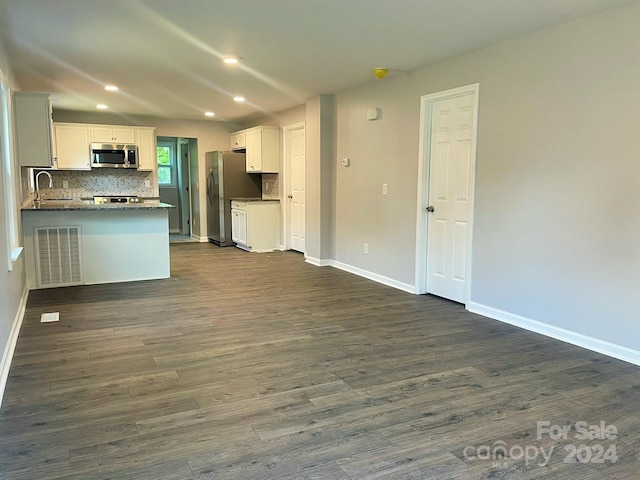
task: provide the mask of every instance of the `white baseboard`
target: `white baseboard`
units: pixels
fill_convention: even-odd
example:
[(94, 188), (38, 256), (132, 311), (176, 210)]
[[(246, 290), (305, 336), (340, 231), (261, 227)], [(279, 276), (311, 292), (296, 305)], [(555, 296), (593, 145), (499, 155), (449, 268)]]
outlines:
[(207, 236), (202, 237), (194, 234), (191, 234), (191, 238), (197, 242), (204, 243), (208, 242), (209, 241)]
[(313, 265), (322, 267), (325, 266), (330, 266), (371, 280), (409, 293), (415, 294), (416, 290), (414, 285), (408, 284), (371, 272), (345, 263), (330, 259), (323, 260), (308, 256), (305, 256), (305, 261)]
[(465, 308), (471, 312), (525, 329), (593, 351), (637, 365), (640, 365), (640, 351), (635, 350), (578, 333), (507, 312), (498, 309), (473, 302), (469, 302)]
[(11, 364), (21, 326), (24, 318), (29, 289), (25, 287), (19, 305), (18, 310), (14, 319), (12, 326), (2, 357), (0, 365), (0, 406), (1, 406), (4, 393), (9, 374)]
[[(498, 309), (474, 302), (470, 302), (465, 306), (468, 311), (549, 337), (624, 361), (640, 366), (640, 351), (632, 349), (541, 322)], [(322, 260), (312, 257), (306, 256), (304, 261), (316, 266), (331, 266), (400, 290), (414, 294), (418, 293), (414, 285), (408, 284), (334, 260)]]
[(336, 268), (374, 281), (415, 295), (416, 290), (414, 285), (404, 283), (357, 267), (334, 260), (331, 265)]
[(333, 260), (323, 260), (308, 256), (305, 255), (305, 262), (319, 267), (330, 266), (334, 265), (333, 264)]

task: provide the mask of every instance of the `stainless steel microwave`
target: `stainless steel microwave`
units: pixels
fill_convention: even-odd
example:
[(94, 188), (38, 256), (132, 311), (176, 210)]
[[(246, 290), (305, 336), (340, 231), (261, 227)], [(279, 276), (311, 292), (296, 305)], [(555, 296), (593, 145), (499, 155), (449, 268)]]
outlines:
[(138, 169), (138, 147), (134, 145), (90, 143), (91, 163), (92, 168), (96, 167), (107, 168), (121, 168)]

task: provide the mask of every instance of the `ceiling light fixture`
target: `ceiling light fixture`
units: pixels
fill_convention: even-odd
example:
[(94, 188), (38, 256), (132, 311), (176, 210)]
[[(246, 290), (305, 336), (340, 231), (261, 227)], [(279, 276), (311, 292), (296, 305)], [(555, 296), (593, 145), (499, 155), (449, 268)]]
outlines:
[(245, 101), (245, 97), (241, 96), (234, 96), (233, 99), (235, 102), (239, 102), (240, 103)]
[(113, 85), (106, 85), (105, 88), (105, 90), (113, 92), (118, 91), (119, 89), (117, 86)]
[(98, 104), (97, 103), (96, 108), (103, 110), (108, 108), (108, 106), (104, 104)]
[(230, 65), (236, 64), (239, 62), (239, 58), (235, 56), (227, 56), (223, 57), (223, 62)]
[(203, 114), (208, 117), (212, 117), (216, 114), (214, 112), (208, 111)]

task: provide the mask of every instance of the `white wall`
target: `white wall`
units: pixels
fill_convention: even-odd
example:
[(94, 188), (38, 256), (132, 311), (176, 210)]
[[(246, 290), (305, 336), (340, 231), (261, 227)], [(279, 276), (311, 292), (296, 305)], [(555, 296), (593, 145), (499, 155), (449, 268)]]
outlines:
[[(471, 299), (474, 303), (640, 351), (640, 318), (635, 305), (640, 289), (640, 148), (637, 141), (640, 100), (640, 5), (636, 4), (528, 35), (424, 68), (410, 74), (384, 79), (337, 95), (337, 158), (351, 157), (351, 168), (336, 167), (336, 260), (405, 283), (414, 284), (416, 201), (420, 96), (476, 82), (480, 84), (476, 201)], [(382, 108), (382, 120), (367, 123), (364, 110), (373, 106)], [(389, 184), (389, 196), (381, 197), (382, 183)], [(368, 241), (370, 254), (363, 255), (363, 242)]]
[(204, 171), (205, 153), (209, 151), (222, 150), (230, 150), (230, 127), (225, 123), (217, 121), (203, 120), (186, 120), (139, 116), (131, 117), (105, 113), (92, 113), (58, 110), (54, 110), (54, 120), (61, 122), (90, 123), (98, 123), (120, 125), (140, 125), (156, 127), (156, 136), (195, 138), (198, 143), (198, 167), (198, 201), (193, 204), (192, 214), (195, 219), (200, 219), (192, 225), (192, 234), (206, 238), (206, 195), (205, 187), (206, 183), (206, 172)]
[[(7, 245), (6, 234), (9, 224), (8, 220), (5, 216), (4, 194), (0, 194), (0, 333), (0, 402), (4, 390), (4, 386), (8, 373), (9, 364), (11, 359), (9, 354), (13, 343), (16, 339), (18, 331), (17, 326), (20, 319), (21, 301), (25, 292), (26, 281), (23, 256), (13, 264), (13, 271), (8, 271), (7, 261), (10, 245)], [(17, 89), (17, 85), (14, 81), (7, 60), (3, 45), (0, 40), (0, 70), (7, 80), (10, 88)], [(14, 187), (17, 193), (20, 188), (17, 162), (14, 156)], [(2, 171), (0, 167), (0, 185), (4, 185), (2, 175)], [(20, 194), (15, 196), (20, 199)]]

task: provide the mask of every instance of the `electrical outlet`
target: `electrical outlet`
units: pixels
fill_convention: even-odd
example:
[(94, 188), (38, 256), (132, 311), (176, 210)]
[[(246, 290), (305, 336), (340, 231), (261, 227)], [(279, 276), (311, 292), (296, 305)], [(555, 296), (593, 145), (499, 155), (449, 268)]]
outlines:
[(387, 184), (385, 184), (387, 183), (383, 184), (382, 189), (382, 193), (383, 195), (387, 195)]
[(369, 252), (369, 247), (368, 243), (364, 243), (364, 249), (363, 247), (364, 254), (368, 254)]
[(65, 180), (63, 180), (63, 189), (68, 189), (69, 187), (69, 182)]
[(144, 185), (146, 188), (150, 188), (151, 185), (150, 180), (146, 179), (145, 181), (144, 179)]

